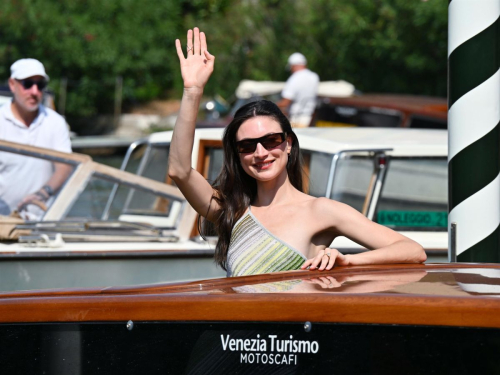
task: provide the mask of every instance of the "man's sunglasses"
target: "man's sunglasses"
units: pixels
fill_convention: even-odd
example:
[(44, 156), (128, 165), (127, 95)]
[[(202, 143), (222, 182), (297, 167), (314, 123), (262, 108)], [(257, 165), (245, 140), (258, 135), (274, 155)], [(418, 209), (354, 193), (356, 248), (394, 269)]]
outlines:
[(255, 152), (258, 142), (268, 151), (275, 148), (283, 143), (286, 139), (287, 134), (284, 132), (280, 133), (273, 133), (259, 138), (251, 139), (246, 139), (236, 142), (236, 145), (238, 153), (251, 153)]
[(47, 82), (44, 80), (37, 81), (30, 79), (24, 79), (22, 80), (17, 80), (23, 87), (25, 89), (30, 89), (33, 85), (37, 85), (38, 89), (39, 90), (41, 91), (47, 86)]

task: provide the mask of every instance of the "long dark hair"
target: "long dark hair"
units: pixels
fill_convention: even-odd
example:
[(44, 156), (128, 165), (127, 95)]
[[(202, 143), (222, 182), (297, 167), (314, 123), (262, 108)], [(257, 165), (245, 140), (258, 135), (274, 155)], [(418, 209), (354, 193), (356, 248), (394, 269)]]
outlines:
[[(242, 106), (235, 114), (234, 118), (226, 128), (223, 137), (224, 160), (223, 167), (213, 186), (217, 194), (212, 197), (222, 207), (216, 214), (215, 221), (211, 227), (218, 234), (218, 240), (215, 251), (215, 260), (223, 269), (227, 270), (227, 254), (234, 224), (239, 220), (256, 197), (257, 193), (257, 185), (256, 180), (245, 172), (240, 163), (240, 157), (236, 147), (236, 134), (241, 125), (250, 118), (260, 116), (269, 116), (279, 123), (283, 131), (292, 138), (292, 146), (287, 165), (288, 178), (293, 186), (300, 191), (303, 191), (302, 184), (302, 170), (299, 143), (296, 135), (293, 131), (289, 121), (275, 103), (265, 100), (259, 100)], [(202, 235), (209, 230), (210, 225), (205, 220), (202, 227)]]

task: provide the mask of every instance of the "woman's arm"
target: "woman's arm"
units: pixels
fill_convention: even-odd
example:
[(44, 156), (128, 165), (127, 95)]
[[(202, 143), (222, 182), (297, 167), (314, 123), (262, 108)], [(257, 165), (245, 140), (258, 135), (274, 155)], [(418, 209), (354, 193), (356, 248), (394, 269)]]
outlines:
[[(216, 202), (211, 200), (214, 192), (211, 186), (201, 174), (191, 168), (191, 161), (197, 115), (204, 88), (214, 68), (215, 57), (208, 52), (205, 34), (196, 28), (187, 31), (187, 55), (185, 59), (179, 38), (175, 42), (181, 68), (181, 72), (184, 83), (184, 90), (179, 113), (175, 126), (172, 138), (169, 155), (169, 165), (168, 174), (175, 182), (191, 206), (201, 215), (210, 219), (218, 207)], [(209, 213), (211, 201), (212, 205)]]
[(321, 251), (313, 258), (306, 261), (302, 267), (304, 269), (310, 266), (310, 269), (330, 269), (335, 265), (357, 265), (403, 263), (423, 263), (426, 259), (426, 254), (421, 245), (393, 230), (373, 222), (351, 207), (341, 203), (326, 199), (318, 199), (318, 219), (323, 221), (337, 236), (344, 236), (372, 251), (349, 255), (343, 255), (335, 249), (327, 248)]

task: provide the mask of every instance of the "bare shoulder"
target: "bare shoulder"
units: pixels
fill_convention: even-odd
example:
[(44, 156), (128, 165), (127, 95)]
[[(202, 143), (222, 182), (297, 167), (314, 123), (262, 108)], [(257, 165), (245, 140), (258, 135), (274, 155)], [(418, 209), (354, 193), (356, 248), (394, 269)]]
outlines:
[(312, 211), (313, 209), (316, 214), (323, 215), (321, 214), (331, 215), (336, 212), (347, 213), (351, 211), (357, 211), (348, 205), (325, 197), (320, 197), (318, 198), (313, 198), (310, 203)]
[(356, 218), (359, 216), (365, 217), (349, 205), (324, 197), (315, 197), (302, 193), (299, 195), (295, 195), (293, 203), (296, 209), (300, 210), (303, 217), (316, 222), (321, 222), (325, 224), (325, 227), (331, 228), (337, 226), (339, 222), (344, 220), (349, 217)]
[(350, 206), (346, 204), (330, 199), (323, 197), (313, 198), (309, 203), (310, 208), (310, 212), (318, 219), (328, 224), (333, 227), (337, 225), (339, 221), (344, 220), (350, 216), (360, 216), (365, 217), (356, 210)]

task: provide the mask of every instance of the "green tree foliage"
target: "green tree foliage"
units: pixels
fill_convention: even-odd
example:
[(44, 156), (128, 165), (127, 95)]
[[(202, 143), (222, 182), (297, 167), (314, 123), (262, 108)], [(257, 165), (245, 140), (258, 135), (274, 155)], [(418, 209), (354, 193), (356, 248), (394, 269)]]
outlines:
[(177, 72), (177, 63), (172, 57), (172, 47), (182, 25), (180, 4), (171, 1), (133, 0), (4, 0), (0, 6), (0, 76), (8, 77), (10, 64), (19, 58), (32, 57), (42, 60), (51, 78), (51, 87), (57, 90), (60, 77), (68, 77), (67, 114), (87, 117), (96, 113), (113, 113), (114, 86), (117, 76), (122, 76), (124, 81), (124, 95), (126, 100), (148, 100), (159, 96), (164, 89), (172, 86), (173, 77)]
[(367, 92), (392, 92), (446, 96), (447, 33), (447, 2), (434, 0), (424, 1), (384, 0), (298, 0), (294, 1), (262, 0), (258, 1), (240, 0), (234, 2), (224, 13), (202, 22), (204, 29), (210, 31), (210, 48), (217, 58), (215, 76), (209, 89), (216, 90), (227, 95), (233, 91), (238, 81), (244, 78), (262, 80), (284, 80), (287, 76), (285, 68), (287, 58), (292, 52), (301, 51), (308, 59), (309, 67), (320, 75), (322, 80), (332, 80), (343, 79), (353, 83), (359, 90)]
[(51, 78), (51, 86), (57, 95), (59, 78), (68, 77), (68, 94), (66, 112), (72, 118), (113, 112), (114, 88), (116, 76), (123, 76), (125, 104), (152, 99), (170, 94), (179, 97), (182, 84), (174, 44), (176, 37), (185, 45), (185, 30), (197, 25), (207, 32), (210, 52), (216, 55), (216, 70), (206, 90), (208, 95), (218, 93), (229, 98), (241, 79), (284, 80), (289, 76), (285, 69), (287, 57), (298, 50), (307, 56), (310, 68), (318, 73), (322, 80), (344, 79), (353, 83), (359, 90), (367, 92), (394, 92), (446, 96), (447, 2), (435, 0), (422, 1), (392, 0), (185, 0), (156, 1), (144, 0), (4, 0), (0, 4), (0, 77), (8, 77), (10, 64), (20, 57), (34, 57), (43, 61)]
[(352, 82), (363, 91), (394, 92), (446, 96), (447, 32), (447, 2), (433, 0), (427, 1), (383, 0), (359, 0), (351, 2), (321, 0), (313, 3), (316, 8), (315, 15), (320, 15), (319, 9), (328, 9), (329, 19), (321, 17), (312, 22), (317, 41), (322, 39), (325, 51), (331, 51), (330, 58), (317, 61), (317, 68), (327, 79), (341, 77)]

